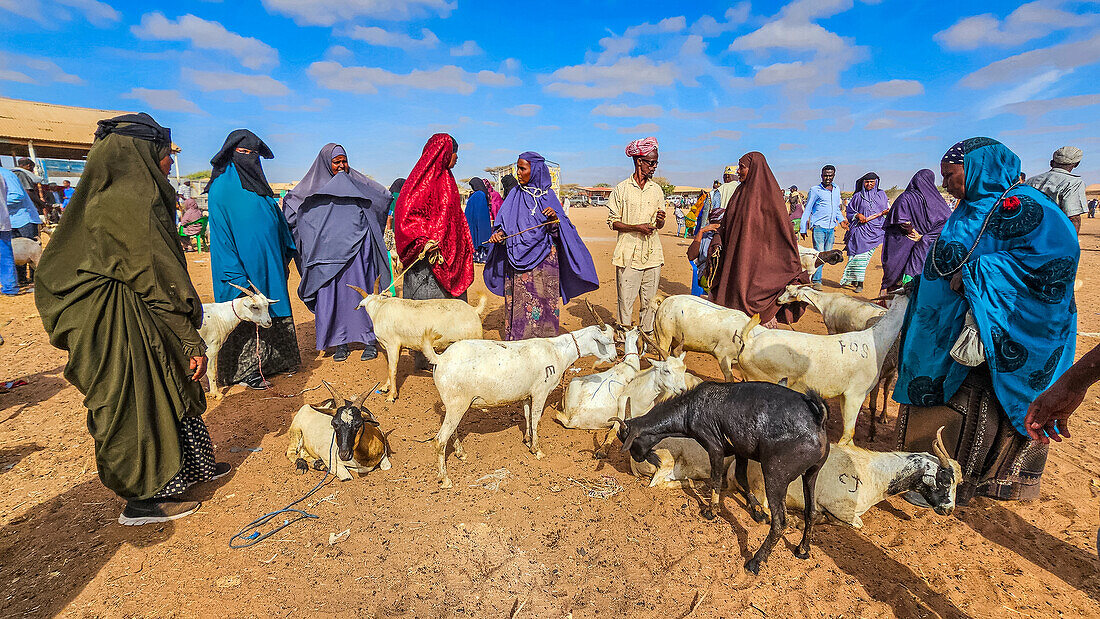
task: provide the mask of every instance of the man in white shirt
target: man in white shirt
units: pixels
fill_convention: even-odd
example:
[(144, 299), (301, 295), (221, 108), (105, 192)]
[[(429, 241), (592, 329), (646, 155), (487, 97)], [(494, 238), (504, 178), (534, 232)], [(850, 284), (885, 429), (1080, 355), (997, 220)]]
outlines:
[(1082, 178), (1071, 172), (1080, 164), (1083, 154), (1080, 148), (1069, 146), (1063, 146), (1054, 152), (1051, 162), (1051, 170), (1027, 179), (1026, 183), (1042, 192), (1058, 205), (1070, 219), (1078, 233), (1080, 232), (1081, 215), (1087, 211), (1085, 184)]
[(655, 312), (649, 305), (657, 291), (663, 259), (663, 251), (657, 230), (663, 227), (665, 220), (663, 207), (665, 200), (663, 189), (652, 180), (658, 164), (658, 144), (656, 138), (649, 137), (631, 142), (626, 148), (626, 154), (634, 160), (634, 173), (615, 187), (608, 200), (609, 216), (607, 221), (610, 228), (619, 233), (613, 255), (613, 263), (616, 268), (619, 324), (628, 327), (633, 324), (634, 301), (641, 297), (640, 320), (642, 332), (653, 333)]
[(718, 203), (711, 207), (714, 209), (725, 209), (736, 187), (740, 184), (737, 174), (737, 166), (730, 165), (725, 168), (723, 176), (723, 183), (712, 193), (717, 194), (717, 199)]

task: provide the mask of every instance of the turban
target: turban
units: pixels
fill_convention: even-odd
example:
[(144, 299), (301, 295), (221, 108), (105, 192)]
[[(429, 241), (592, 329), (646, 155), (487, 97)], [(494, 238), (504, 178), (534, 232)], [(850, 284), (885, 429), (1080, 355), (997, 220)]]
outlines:
[(658, 143), (656, 138), (652, 136), (642, 139), (635, 140), (628, 144), (625, 150), (627, 156), (634, 157), (644, 156), (656, 151), (658, 147)]

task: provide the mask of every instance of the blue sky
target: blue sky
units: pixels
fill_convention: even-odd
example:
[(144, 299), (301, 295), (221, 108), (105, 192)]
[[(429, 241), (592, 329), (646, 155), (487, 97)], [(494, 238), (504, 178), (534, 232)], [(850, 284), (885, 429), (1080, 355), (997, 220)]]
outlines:
[(631, 139), (655, 134), (661, 143), (661, 174), (678, 184), (707, 185), (750, 149), (764, 152), (782, 185), (810, 186), (824, 162), (835, 163), (844, 189), (867, 170), (877, 170), (886, 186), (904, 185), (919, 167), (937, 168), (940, 155), (957, 140), (983, 134), (1003, 140), (1023, 158), (1027, 173), (1043, 172), (1055, 147), (1072, 143), (1086, 151), (1081, 171), (1089, 183), (1100, 181), (1100, 2), (1071, 1), (922, 3), (893, 0), (808, 0), (730, 3), (574, 2), (535, 4), (447, 0), (241, 0), (158, 3), (115, 0), (0, 0), (0, 95), (62, 104), (149, 112), (173, 131), (184, 173), (202, 169), (230, 130), (247, 126), (267, 141), (277, 157), (264, 163), (272, 182), (299, 179), (326, 141), (340, 142), (347, 148), (353, 166), (385, 183), (410, 171), (428, 135), (450, 131), (461, 143), (457, 177), (467, 177), (531, 149), (562, 165), (564, 182), (618, 182), (631, 170), (622, 148)]

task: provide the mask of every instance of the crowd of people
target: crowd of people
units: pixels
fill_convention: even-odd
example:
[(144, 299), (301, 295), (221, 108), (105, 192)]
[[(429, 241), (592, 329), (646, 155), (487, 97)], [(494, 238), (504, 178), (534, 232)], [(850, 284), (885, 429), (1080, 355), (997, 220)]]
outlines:
[[(1074, 220), (1083, 213), (1072, 171), (1083, 154), (1071, 146), (1055, 152), (1051, 172), (1020, 183), (1020, 160), (1005, 145), (988, 138), (971, 138), (950, 147), (940, 162), (943, 196), (930, 169), (918, 170), (902, 193), (890, 201), (873, 171), (862, 176), (845, 204), (828, 164), (804, 202), (796, 186), (784, 193), (762, 152), (747, 153), (676, 219), (679, 235), (692, 215), (692, 292), (722, 306), (758, 316), (766, 327), (795, 323), (806, 309), (802, 303), (778, 304), (778, 297), (791, 284), (822, 287), (822, 273), (802, 270), (797, 240), (811, 235), (814, 248), (832, 249), (834, 229), (842, 227), (848, 260), (840, 283), (861, 291), (872, 252), (883, 246), (883, 291), (903, 291), (910, 299), (899, 357), (899, 443), (927, 446), (927, 428), (949, 426), (949, 452), (964, 465), (959, 504), (979, 495), (1005, 499), (1035, 499), (1049, 440), (1068, 436), (1065, 421), (1088, 384), (1100, 377), (1100, 353), (1091, 352), (1073, 369), (1077, 319), (1073, 291), (1079, 254)], [(229, 301), (252, 289), (271, 299), (272, 327), (238, 326), (219, 353), (217, 382), (265, 390), (270, 376), (295, 370), (302, 362), (288, 290), (291, 262), (301, 276), (297, 294), (316, 321), (316, 349), (344, 362), (354, 345), (366, 360), (377, 355), (374, 331), (354, 289), (392, 291), (399, 275), (404, 298), (465, 300), (480, 261), (485, 286), (504, 300), (504, 340), (559, 335), (561, 306), (600, 287), (593, 258), (556, 194), (542, 154), (522, 152), (499, 193), (487, 179), (475, 178), (464, 210), (453, 172), (460, 144), (445, 132), (431, 136), (408, 176), (385, 187), (354, 168), (354, 158), (340, 144), (326, 144), (296, 187), (277, 201), (260, 163), (274, 154), (258, 136), (244, 129), (232, 132), (213, 159), (207, 194), (214, 301)], [(226, 474), (229, 466), (216, 462), (202, 415), (207, 405), (199, 380), (206, 370), (205, 346), (198, 334), (203, 308), (188, 274), (175, 219), (176, 190), (169, 184), (171, 132), (144, 113), (101, 121), (80, 183), (43, 254), (36, 278), (35, 299), (51, 343), (70, 354), (64, 375), (84, 394), (100, 477), (126, 504), (119, 522), (137, 525), (183, 517), (199, 506), (180, 497), (189, 486)], [(658, 141), (650, 136), (626, 145), (634, 170), (610, 191), (607, 224), (617, 236), (613, 254), (619, 323), (651, 332), (664, 255), (665, 195), (653, 178), (659, 164)], [(972, 329), (978, 353), (959, 353), (959, 342)], [(17, 207), (10, 228), (22, 226)]]

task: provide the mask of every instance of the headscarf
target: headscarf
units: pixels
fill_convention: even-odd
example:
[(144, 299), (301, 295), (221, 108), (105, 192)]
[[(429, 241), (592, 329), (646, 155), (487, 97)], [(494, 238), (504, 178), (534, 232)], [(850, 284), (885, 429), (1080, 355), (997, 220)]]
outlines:
[(394, 180), (391, 184), (389, 188), (390, 193), (394, 195), (399, 194), (405, 182), (406, 178), (399, 178)]
[(171, 130), (162, 126), (146, 113), (142, 112), (135, 114), (125, 114), (109, 119), (99, 120), (94, 138), (101, 140), (111, 134), (124, 135), (153, 143), (161, 160), (171, 147)]
[(489, 195), (490, 205), (490, 215), (493, 220), (495, 220), (503, 202), (503, 198), (500, 193), (496, 191), (495, 187), (485, 178), (485, 185)]
[[(486, 263), (484, 279), (489, 290), (500, 296), (504, 295), (505, 280), (508, 274), (506, 263), (515, 271), (528, 271), (539, 265), (550, 253), (553, 244), (557, 244), (561, 294), (564, 302), (598, 288), (599, 282), (591, 255), (564, 210), (551, 185), (551, 175), (543, 157), (537, 153), (528, 151), (518, 156), (530, 164), (531, 174), (529, 181), (510, 194), (505, 200), (494, 226), (509, 236), (503, 243), (494, 243)], [(558, 219), (556, 240), (551, 225), (527, 230), (549, 220), (542, 212), (548, 206), (552, 208)]]
[[(968, 308), (974, 313), (997, 399), (1019, 434), (1026, 435), (1024, 420), (1029, 404), (1070, 366), (1074, 358), (1077, 315), (1073, 289), (1080, 251), (1074, 228), (1056, 205), (1033, 187), (1018, 184), (1020, 160), (1009, 148), (991, 138), (971, 138), (952, 148), (963, 153), (966, 195), (954, 210), (929, 254), (914, 297), (908, 306), (894, 399), (900, 403), (921, 406), (938, 406), (954, 395), (971, 369), (953, 361), (949, 351), (962, 330)], [(961, 274), (963, 295), (949, 288), (954, 274)]]
[(791, 283), (809, 283), (809, 277), (801, 267), (797, 246), (782, 192), (763, 154), (753, 151), (741, 157), (739, 162), (747, 165), (748, 173), (735, 190), (723, 215), (722, 226), (717, 235), (722, 245), (719, 269), (713, 280), (711, 291), (712, 301), (729, 308), (740, 310), (749, 315), (759, 314), (762, 322), (769, 322), (773, 317), (788, 324), (797, 321), (805, 309), (804, 303), (777, 305), (776, 299)]
[[(492, 233), (491, 226), (491, 217), (488, 196), (482, 179), (475, 177), (471, 179), (470, 184), (474, 191), (466, 201), (465, 214), (470, 233), (473, 246), (475, 250), (487, 242)], [(486, 253), (489, 248), (483, 248)]]
[(488, 197), (488, 192), (486, 188), (485, 183), (482, 178), (476, 177), (472, 177), (469, 182), (469, 186), (470, 185), (474, 192), (480, 192), (484, 194), (487, 199)]
[[(849, 227), (845, 235), (845, 245), (850, 256), (862, 254), (873, 250), (883, 243), (884, 235), (884, 217), (877, 217), (865, 223), (859, 223), (856, 217), (858, 213), (870, 218), (881, 213), (889, 208), (889, 200), (886, 193), (878, 187), (879, 176), (875, 173), (869, 172), (856, 181), (856, 190), (848, 203), (846, 211)], [(874, 189), (866, 190), (863, 183), (868, 180), (876, 180)]]
[(405, 182), (411, 188), (402, 190), (395, 209), (395, 234), (396, 246), (402, 262), (406, 267), (418, 258), (428, 240), (437, 242), (443, 261), (431, 266), (433, 274), (443, 289), (453, 296), (460, 296), (473, 281), (473, 247), (468, 226), (462, 210), (456, 183), (451, 170), (447, 167), (456, 148), (454, 138), (445, 133), (437, 133), (428, 140), (418, 161)]
[[(224, 173), (229, 163), (233, 163), (237, 171), (242, 188), (262, 196), (275, 196), (262, 169), (260, 158), (273, 159), (273, 154), (268, 146), (252, 132), (246, 129), (238, 129), (229, 134), (220, 150), (210, 161), (213, 168), (211, 178), (204, 191), (208, 192), (214, 180)], [(243, 154), (235, 151), (238, 147), (252, 150), (251, 154)]]
[(504, 193), (503, 196), (506, 199), (510, 192), (518, 186), (518, 182), (512, 174), (508, 174), (503, 177), (501, 182)]
[(658, 143), (655, 137), (650, 136), (645, 138), (635, 140), (629, 143), (625, 149), (626, 155), (632, 157), (640, 157), (645, 156), (658, 150)]
[[(202, 214), (197, 202), (194, 198), (188, 198), (182, 203), (183, 213), (180, 218), (180, 226), (189, 226), (201, 218)], [(189, 234), (197, 234), (200, 230), (192, 228), (184, 230)]]
[(369, 243), (369, 259), (382, 280), (380, 289), (388, 287), (390, 283), (388, 261), (384, 249), (383, 234), (390, 194), (383, 186), (354, 169), (334, 175), (331, 170), (332, 159), (346, 154), (342, 146), (331, 142), (323, 147), (306, 175), (283, 199), (283, 210), (300, 254), (299, 268), (302, 277), (298, 292), (309, 311), (314, 311), (317, 291), (337, 276), (347, 263), (357, 256), (365, 243)]
[[(903, 276), (917, 277), (921, 272), (929, 249), (938, 238), (944, 224), (951, 215), (952, 210), (935, 186), (935, 175), (930, 169), (922, 169), (913, 176), (905, 191), (894, 200), (884, 226), (885, 233), (882, 260), (884, 274), (882, 288), (891, 289), (900, 284)], [(909, 224), (923, 238), (915, 242), (908, 238), (905, 224)]]

